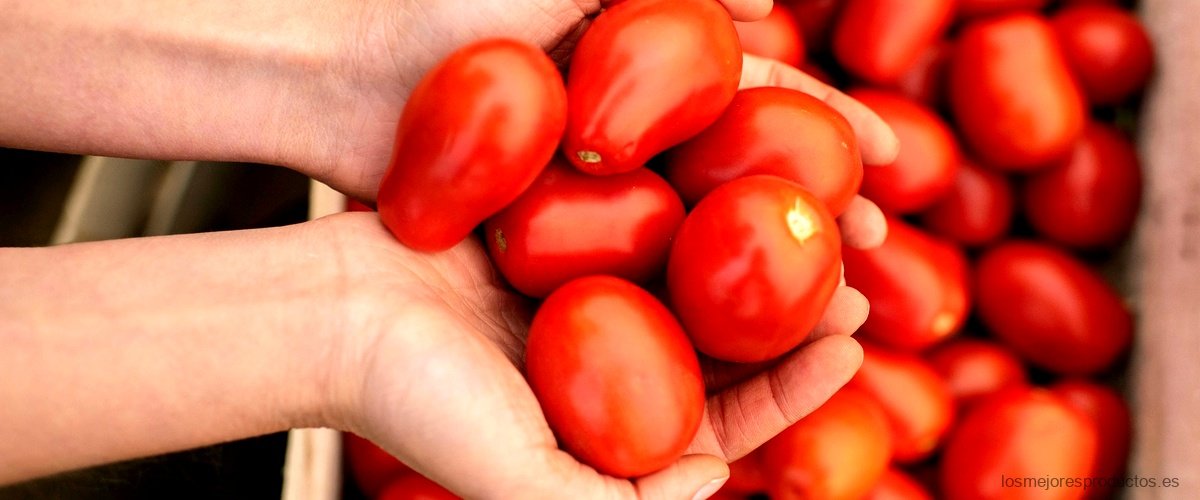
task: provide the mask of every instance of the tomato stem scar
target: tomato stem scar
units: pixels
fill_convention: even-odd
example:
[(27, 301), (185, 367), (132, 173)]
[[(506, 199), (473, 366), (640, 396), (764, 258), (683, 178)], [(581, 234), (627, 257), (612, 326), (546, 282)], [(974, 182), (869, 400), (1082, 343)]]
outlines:
[(496, 242), (498, 249), (501, 253), (506, 252), (507, 248), (507, 242), (505, 237), (501, 229), (496, 229), (494, 233), (494, 238)]
[(796, 198), (794, 205), (787, 213), (786, 218), (787, 225), (792, 236), (797, 242), (802, 243), (813, 236), (816, 231), (814, 222), (809, 214), (805, 213), (801, 198)]
[(578, 158), (585, 163), (593, 164), (601, 162), (601, 157), (599, 153), (592, 151), (578, 151), (577, 154)]

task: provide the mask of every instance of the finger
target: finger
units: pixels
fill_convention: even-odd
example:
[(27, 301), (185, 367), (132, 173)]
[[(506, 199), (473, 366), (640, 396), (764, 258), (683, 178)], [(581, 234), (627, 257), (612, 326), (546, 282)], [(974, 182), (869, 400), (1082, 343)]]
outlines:
[(647, 500), (706, 499), (716, 493), (729, 477), (729, 469), (724, 461), (711, 455), (695, 454), (685, 456), (667, 468), (634, 481), (640, 499)]
[(755, 21), (763, 19), (769, 14), (773, 4), (772, 0), (720, 0), (735, 21)]
[(849, 336), (856, 332), (866, 320), (869, 310), (869, 304), (866, 298), (860, 292), (853, 288), (845, 286), (841, 286), (834, 292), (834, 296), (821, 319), (809, 336), (809, 341), (815, 341), (825, 337), (834, 336)]
[(887, 165), (894, 161), (899, 151), (899, 140), (889, 126), (874, 112), (862, 104), (831, 86), (795, 68), (773, 60), (745, 54), (743, 64), (740, 89), (770, 86), (790, 88), (804, 92), (822, 100), (841, 113), (854, 129), (859, 141), (859, 147), (864, 164), (872, 165)]
[(775, 367), (709, 398), (704, 421), (688, 452), (712, 454), (731, 462), (742, 457), (824, 403), (854, 375), (862, 361), (862, 349), (851, 337), (831, 336), (816, 341), (792, 353)]
[(869, 249), (878, 247), (883, 244), (887, 236), (887, 220), (881, 209), (874, 203), (864, 197), (856, 195), (837, 220), (843, 241), (848, 246), (859, 249)]

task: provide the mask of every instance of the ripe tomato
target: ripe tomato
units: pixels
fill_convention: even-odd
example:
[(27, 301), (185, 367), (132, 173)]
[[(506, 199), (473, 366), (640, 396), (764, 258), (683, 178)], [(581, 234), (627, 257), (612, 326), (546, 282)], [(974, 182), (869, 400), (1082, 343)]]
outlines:
[(1115, 6), (1083, 5), (1063, 9), (1053, 16), (1051, 22), (1064, 55), (1090, 102), (1099, 105), (1119, 104), (1144, 88), (1151, 75), (1154, 65), (1153, 46), (1143, 26), (1133, 14)]
[(863, 500), (932, 500), (932, 496), (927, 492), (923, 486), (907, 474), (893, 467), (889, 469)]
[(1025, 368), (1015, 354), (1003, 345), (985, 340), (965, 338), (958, 338), (934, 347), (925, 356), (933, 370), (944, 380), (960, 411), (972, 406), (985, 397), (1011, 387), (1022, 387), (1028, 385)]
[(832, 396), (827, 402), (762, 446), (764, 472), (770, 498), (777, 500), (823, 499), (830, 500), (857, 500), (867, 493), (887, 470), (891, 452), (892, 438), (884, 412), (870, 396), (851, 388), (844, 388)]
[(1004, 175), (979, 167), (968, 161), (959, 164), (952, 187), (943, 198), (921, 214), (922, 226), (934, 234), (966, 246), (980, 246), (993, 242), (1008, 232), (1014, 211), (1014, 197), (1012, 184)]
[(343, 444), (350, 475), (363, 493), (369, 497), (374, 497), (389, 483), (398, 477), (414, 473), (410, 468), (370, 441), (351, 433), (347, 432), (343, 434)]
[(763, 493), (767, 490), (762, 468), (761, 451), (756, 450), (750, 454), (729, 464), (730, 472), (729, 478), (721, 489), (723, 492), (740, 495), (750, 495)]
[(653, 156), (697, 134), (717, 119), (732, 99), (740, 81), (742, 54), (734, 24), (725, 9), (715, 0), (629, 0), (601, 13), (581, 38), (573, 55), (568, 77), (567, 92), (570, 104), (562, 151), (575, 167), (592, 174), (614, 174), (639, 168)]
[(773, 87), (740, 90), (721, 118), (702, 133), (668, 153), (665, 175), (689, 205), (694, 204), (719, 185), (736, 178), (757, 174), (775, 175), (797, 183), (821, 200), (834, 216), (840, 215), (858, 191), (863, 177), (863, 168), (854, 130), (842, 115), (819, 99), (795, 90)]
[(655, 173), (643, 168), (622, 174), (601, 177), (582, 174), (557, 157), (531, 187), (514, 202), (484, 224), (488, 251), (497, 267), (514, 288), (531, 297), (543, 297), (570, 280), (588, 275), (605, 274), (643, 283), (657, 277), (665, 265), (673, 236), (684, 217), (684, 205), (669, 184)]
[(1033, 363), (1056, 373), (1074, 375), (1094, 374), (1110, 366), (1129, 346), (1132, 333), (1132, 319), (1121, 299), (1097, 274), (1067, 254), (1048, 245), (1026, 242), (1010, 242), (996, 247), (985, 253), (976, 264), (975, 281), (979, 314), (985, 325), (1023, 357)]
[(1024, 187), (1024, 208), (1030, 222), (1037, 231), (1051, 240), (1076, 248), (1108, 247), (1118, 245), (1133, 227), (1140, 203), (1142, 182), (1140, 167), (1134, 144), (1115, 128), (1094, 121), (1087, 128), (1067, 159), (1057, 166), (1030, 177)]
[(806, 47), (811, 51), (820, 52), (828, 48), (830, 35), (838, 13), (844, 4), (844, 0), (790, 0), (789, 6), (794, 18), (799, 25), (799, 31), (804, 38)]
[[(1098, 444), (1093, 468), (1088, 476), (1102, 478), (1124, 477), (1131, 441), (1132, 427), (1130, 410), (1120, 396), (1110, 388), (1082, 379), (1072, 379), (1059, 382), (1050, 387), (1050, 391), (1071, 407), (1088, 417), (1094, 425)], [(1088, 492), (1088, 498), (1111, 498), (1111, 489), (1102, 486)]]
[(1021, 10), (1034, 11), (1042, 9), (1048, 4), (1050, 0), (957, 0), (957, 18), (967, 18), (998, 14), (1006, 12)]
[(539, 308), (531, 325), (527, 342), (526, 363), (528, 381), (562, 447), (581, 461), (615, 477), (637, 477), (666, 467), (680, 457), (696, 433), (705, 406), (705, 392), (697, 357), (680, 325), (663, 304), (638, 286), (615, 277), (595, 276), (573, 280), (552, 293)]
[(1092, 423), (1084, 416), (1043, 389), (1015, 388), (988, 397), (964, 418), (948, 440), (942, 458), (942, 492), (948, 500), (1006, 499), (1077, 499), (1083, 497), (1084, 488), (1061, 486), (1056, 487), (1020, 486), (1024, 478), (1086, 478), (1091, 470), (1093, 453), (1097, 445)]
[(435, 482), (416, 473), (412, 473), (399, 478), (388, 484), (375, 500), (458, 500), (458, 497)]
[(346, 212), (373, 212), (374, 210), (370, 207), (361, 202), (357, 201), (358, 200), (348, 198), (346, 201)]
[(839, 63), (851, 73), (872, 83), (887, 85), (896, 83), (900, 78), (916, 61), (922, 52), (942, 36), (948, 26), (954, 7), (953, 0), (846, 0), (833, 35), (833, 52)]
[(888, 419), (893, 437), (893, 460), (900, 463), (914, 463), (927, 457), (935, 450), (953, 421), (954, 411), (954, 402), (946, 384), (926, 362), (915, 355), (897, 353), (863, 342), (864, 358), (861, 367), (849, 385), (870, 395), (879, 402)]
[(876, 112), (895, 132), (902, 146), (896, 160), (889, 166), (867, 169), (862, 183), (862, 194), (873, 201), (886, 211), (893, 213), (910, 213), (927, 208), (947, 193), (953, 185), (961, 154), (954, 134), (946, 123), (930, 109), (896, 92), (879, 90), (855, 89), (847, 93)]
[(868, 338), (895, 349), (908, 351), (921, 350), (946, 338), (958, 331), (965, 319), (968, 309), (967, 261), (959, 248), (931, 237), (896, 218), (888, 218), (888, 237), (881, 247), (867, 250), (844, 247), (845, 277), (848, 285), (857, 289), (867, 297), (872, 309), (860, 331)]
[(822, 203), (798, 185), (774, 176), (756, 175), (733, 180), (712, 191), (694, 207), (678, 231), (668, 262), (667, 285), (673, 308), (699, 351), (718, 359), (737, 362), (763, 361), (782, 355), (802, 342), (823, 314), (839, 282), (841, 255), (840, 233), (835, 222)]
[(938, 108), (944, 106), (945, 96), (945, 85), (947, 70), (953, 45), (946, 41), (939, 41), (928, 46), (898, 80), (897, 85), (898, 90), (904, 95), (931, 108)]
[(742, 49), (746, 53), (778, 60), (794, 67), (798, 67), (804, 62), (805, 54), (804, 40), (800, 33), (800, 29), (790, 10), (784, 6), (776, 3), (767, 17), (761, 20), (752, 22), (734, 22)]
[(512, 201), (536, 178), (555, 150), (566, 120), (566, 95), (556, 66), (540, 48), (520, 42), (494, 39), (474, 43), (458, 50), (425, 75), (408, 99), (398, 126), (393, 156), (379, 189), (378, 206), (382, 221), (405, 246), (424, 251), (445, 250), (464, 240), (477, 225)]
[(1059, 48), (1049, 24), (1039, 15), (1018, 13), (980, 20), (964, 27), (951, 59), (948, 81), (951, 108), (963, 137), (985, 164), (1006, 170), (1027, 171), (1047, 166), (1066, 155), (1083, 130), (1086, 111), (1082, 95)]

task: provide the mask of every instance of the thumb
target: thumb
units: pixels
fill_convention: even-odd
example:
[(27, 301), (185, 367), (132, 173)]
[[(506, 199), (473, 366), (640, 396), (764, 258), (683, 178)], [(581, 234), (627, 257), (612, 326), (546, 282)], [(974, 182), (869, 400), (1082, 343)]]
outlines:
[(724, 484), (729, 477), (729, 468), (724, 461), (711, 455), (695, 454), (684, 456), (678, 461), (664, 469), (647, 476), (639, 478), (634, 481), (639, 497), (644, 500), (670, 500), (683, 499), (704, 500), (715, 494)]

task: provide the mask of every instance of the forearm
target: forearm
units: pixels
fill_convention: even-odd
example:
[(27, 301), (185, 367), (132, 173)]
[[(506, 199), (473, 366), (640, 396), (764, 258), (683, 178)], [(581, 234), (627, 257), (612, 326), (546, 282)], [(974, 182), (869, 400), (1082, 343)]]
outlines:
[(188, 448), (302, 426), (326, 424), (326, 405), (336, 393), (326, 372), (334, 313), (327, 301), (339, 281), (337, 267), (317, 258), (323, 245), (304, 225), (276, 229), (92, 243), (44, 249), (0, 249), (0, 376), (0, 484), (84, 466)]

